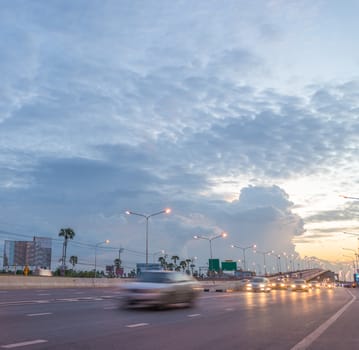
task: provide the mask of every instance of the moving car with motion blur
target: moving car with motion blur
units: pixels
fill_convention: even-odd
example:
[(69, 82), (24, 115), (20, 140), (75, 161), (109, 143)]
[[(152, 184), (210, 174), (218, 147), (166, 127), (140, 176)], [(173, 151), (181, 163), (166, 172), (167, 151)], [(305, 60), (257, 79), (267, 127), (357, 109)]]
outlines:
[(271, 290), (271, 284), (269, 279), (264, 277), (254, 277), (248, 284), (247, 282), (246, 289), (247, 291), (262, 292), (270, 292)]
[(320, 289), (321, 287), (321, 285), (319, 281), (310, 281), (309, 284), (312, 289)]
[(193, 306), (198, 295), (201, 289), (199, 284), (193, 277), (181, 272), (155, 270), (155, 271), (143, 271), (135, 281), (126, 283), (122, 286), (121, 291), (122, 299), (121, 297), (120, 306), (126, 308), (134, 306), (151, 306), (159, 308), (169, 306), (173, 304), (184, 304), (188, 306)]
[(230, 283), (231, 289), (234, 291), (245, 291), (248, 283), (250, 283), (250, 280), (248, 279), (240, 279), (242, 280), (237, 280), (232, 283)]
[(286, 290), (288, 287), (288, 281), (284, 279), (276, 279), (271, 282), (271, 288), (273, 289), (282, 290)]
[(290, 287), (292, 291), (303, 291), (308, 292), (310, 288), (309, 284), (303, 279), (296, 279), (298, 280), (294, 280), (291, 284), (291, 287)]

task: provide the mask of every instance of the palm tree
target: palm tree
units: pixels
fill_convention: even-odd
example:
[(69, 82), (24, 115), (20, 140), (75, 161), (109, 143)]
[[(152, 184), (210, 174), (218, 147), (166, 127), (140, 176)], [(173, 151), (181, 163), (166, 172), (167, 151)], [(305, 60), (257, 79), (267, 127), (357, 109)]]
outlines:
[(158, 260), (160, 263), (162, 267), (162, 268), (166, 269), (167, 267), (167, 263), (165, 257), (162, 257), (162, 256), (158, 258)]
[(70, 264), (73, 266), (73, 270), (75, 266), (78, 262), (78, 257), (76, 256), (71, 256), (69, 260)]
[(62, 267), (64, 271), (66, 267), (66, 261), (67, 245), (68, 239), (73, 239), (75, 235), (75, 233), (73, 229), (71, 228), (62, 228), (59, 233), (58, 236), (60, 237), (64, 237), (64, 239), (62, 257), (61, 262), (62, 260)]
[(182, 260), (181, 262), (180, 260), (179, 266), (183, 269), (183, 273), (185, 270), (187, 265), (186, 261)]
[(177, 262), (178, 259), (179, 261), (179, 257), (177, 255), (173, 255), (171, 258), (171, 260), (175, 261), (174, 262), (174, 265), (177, 266), (176, 262)]

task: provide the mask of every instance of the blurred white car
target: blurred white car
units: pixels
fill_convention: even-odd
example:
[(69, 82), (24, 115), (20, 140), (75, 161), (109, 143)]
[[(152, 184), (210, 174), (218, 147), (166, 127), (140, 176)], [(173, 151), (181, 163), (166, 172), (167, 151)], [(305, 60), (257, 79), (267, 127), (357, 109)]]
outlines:
[(193, 305), (201, 289), (199, 283), (192, 277), (183, 273), (171, 271), (143, 271), (135, 281), (125, 283), (121, 288), (121, 307), (129, 307), (138, 305), (143, 306), (152, 306), (159, 307), (168, 306), (172, 304), (184, 303), (189, 306)]
[(248, 279), (243, 279), (236, 281), (234, 284), (233, 290), (236, 291), (245, 291), (247, 288), (248, 283), (250, 283), (250, 280)]
[(303, 291), (308, 292), (310, 288), (309, 289), (309, 284), (303, 279), (296, 279), (298, 280), (294, 280), (291, 285), (291, 290), (294, 291)]
[(246, 289), (247, 291), (262, 292), (270, 292), (271, 290), (271, 284), (269, 279), (264, 277), (255, 277), (246, 285)]
[(309, 284), (310, 288), (315, 289), (320, 289), (321, 287), (320, 282), (316, 281), (310, 281)]

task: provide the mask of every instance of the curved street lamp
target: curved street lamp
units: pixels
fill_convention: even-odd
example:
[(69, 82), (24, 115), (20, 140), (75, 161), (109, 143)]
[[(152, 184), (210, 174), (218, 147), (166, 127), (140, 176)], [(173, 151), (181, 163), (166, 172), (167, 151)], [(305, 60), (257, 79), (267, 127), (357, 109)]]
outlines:
[(266, 255), (270, 255), (274, 253), (274, 250), (267, 251), (261, 252), (263, 251), (254, 250), (255, 253), (258, 253), (263, 255), (263, 260), (264, 274), (267, 275), (266, 262)]
[(195, 239), (200, 239), (207, 240), (209, 242), (210, 252), (210, 257), (211, 261), (213, 258), (212, 245), (212, 241), (218, 238), (223, 238), (227, 237), (228, 234), (226, 232), (222, 232), (221, 234), (211, 237), (201, 236), (203, 235), (196, 235), (192, 237)]
[(232, 248), (237, 248), (242, 250), (243, 256), (243, 265), (244, 271), (247, 271), (246, 262), (246, 258), (245, 253), (247, 249), (254, 249), (256, 248), (256, 244), (250, 245), (252, 246), (243, 247), (236, 245), (232, 244), (231, 247)]
[(110, 242), (111, 241), (107, 239), (104, 241), (102, 241), (96, 244), (95, 245), (95, 265), (94, 263), (95, 267), (95, 279), (97, 274), (97, 273), (96, 269), (97, 271), (97, 247), (98, 247), (103, 244), (109, 244)]
[(359, 256), (357, 252), (356, 251), (356, 250), (348, 248), (342, 248), (343, 250), (352, 251), (355, 257), (356, 268), (358, 268), (359, 263), (358, 260), (358, 256)]
[(170, 207), (165, 209), (158, 212), (153, 213), (149, 215), (139, 213), (131, 211), (126, 211), (125, 213), (128, 215), (134, 215), (144, 217), (146, 220), (146, 265), (148, 265), (148, 224), (149, 218), (157, 215), (164, 214), (169, 214), (171, 211)]

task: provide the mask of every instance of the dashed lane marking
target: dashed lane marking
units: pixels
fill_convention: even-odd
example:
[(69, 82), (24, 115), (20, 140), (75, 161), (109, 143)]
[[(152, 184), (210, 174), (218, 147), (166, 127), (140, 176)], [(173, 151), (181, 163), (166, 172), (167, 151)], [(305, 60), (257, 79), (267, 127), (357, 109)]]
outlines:
[(188, 315), (186, 316), (191, 318), (200, 316), (202, 314), (189, 314), (191, 315)]
[(42, 313), (38, 313), (28, 314), (26, 315), (30, 317), (37, 316), (41, 316), (50, 315), (53, 313), (49, 312), (46, 312)]
[(126, 325), (127, 328), (133, 328), (146, 326), (149, 324), (147, 323), (136, 323), (138, 324), (134, 324)]
[(47, 340), (39, 339), (37, 340), (23, 342), (15, 343), (4, 345), (3, 345), (0, 347), (6, 349), (10, 349), (14, 348), (27, 346), (37, 344), (49, 342)]

